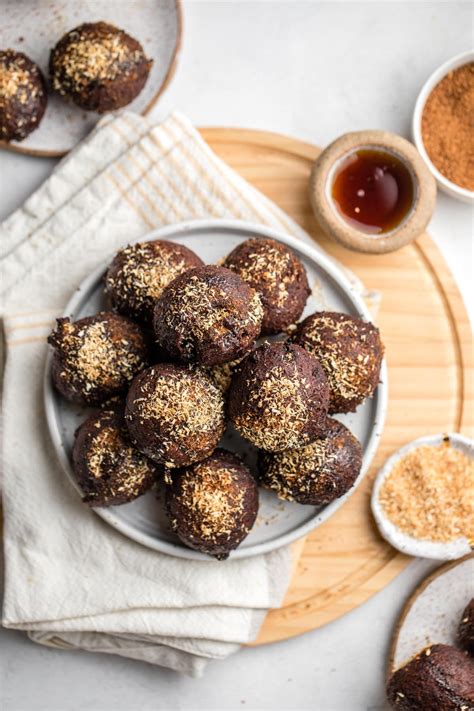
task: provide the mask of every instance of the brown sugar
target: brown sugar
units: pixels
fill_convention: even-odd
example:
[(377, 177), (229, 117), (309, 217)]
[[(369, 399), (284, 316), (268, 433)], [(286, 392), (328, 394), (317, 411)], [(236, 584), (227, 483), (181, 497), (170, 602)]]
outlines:
[(415, 538), (441, 542), (448, 542), (464, 536), (474, 544), (474, 461), (458, 450), (451, 446), (448, 440), (437, 446), (421, 446), (413, 450), (397, 461), (382, 485), (379, 495), (380, 504), (386, 515), (400, 530)]
[(444, 177), (461, 187), (473, 191), (474, 185), (474, 62), (470, 62), (448, 73), (435, 87), (427, 99), (422, 116), (422, 136), (424, 145), (432, 162)]

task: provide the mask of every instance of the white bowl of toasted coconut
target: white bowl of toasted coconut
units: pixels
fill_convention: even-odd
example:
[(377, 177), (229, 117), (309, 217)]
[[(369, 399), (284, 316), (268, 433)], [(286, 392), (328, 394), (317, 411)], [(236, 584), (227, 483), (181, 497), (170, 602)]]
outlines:
[(371, 502), (372, 511), (381, 534), (390, 544), (404, 554), (419, 557), (443, 560), (457, 559), (470, 552), (474, 547), (474, 441), (458, 433), (422, 437), (406, 445), (390, 457), (377, 475), (373, 488)]

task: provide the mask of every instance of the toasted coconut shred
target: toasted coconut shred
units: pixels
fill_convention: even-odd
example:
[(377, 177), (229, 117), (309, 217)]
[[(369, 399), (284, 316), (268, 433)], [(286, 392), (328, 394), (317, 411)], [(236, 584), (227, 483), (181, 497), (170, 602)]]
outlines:
[(124, 42), (120, 35), (110, 34), (105, 36), (101, 35), (91, 38), (78, 31), (70, 34), (74, 41), (66, 48), (62, 63), (64, 71), (64, 77), (60, 81), (56, 76), (53, 80), (54, 90), (64, 93), (64, 82), (71, 84), (74, 88), (87, 86), (90, 81), (114, 80), (120, 73), (129, 71), (143, 58), (143, 54), (138, 50), (131, 50)]
[[(220, 390), (209, 378), (197, 370), (191, 378), (191, 371), (172, 378), (161, 376), (154, 382), (153, 389), (146, 397), (136, 398), (138, 420), (143, 424), (144, 420), (154, 420), (160, 423), (163, 428), (162, 445), (157, 451), (163, 456), (177, 439), (189, 444), (192, 439), (207, 434), (224, 430), (224, 401)], [(169, 468), (175, 467), (176, 463), (171, 458), (164, 464)]]
[(5, 63), (0, 62), (0, 106), (4, 106), (7, 100), (16, 97), (21, 104), (26, 104), (29, 98), (36, 96), (37, 92), (36, 87), (32, 86), (31, 77), (29, 72), (19, 66), (13, 66), (7, 67)]
[[(197, 276), (193, 276), (183, 288), (175, 291), (175, 299), (173, 305), (163, 317), (168, 327), (182, 331), (191, 329), (191, 335), (198, 338), (209, 337), (216, 338), (226, 334), (228, 330), (227, 321), (234, 315), (227, 305), (216, 306), (217, 303), (225, 304), (228, 299), (228, 293), (218, 286), (208, 284)], [(242, 319), (242, 328), (260, 324), (263, 314), (263, 309), (259, 295), (253, 290), (248, 307), (248, 312)], [(183, 325), (182, 320), (183, 312), (194, 315), (191, 326), (188, 321)], [(192, 349), (191, 342), (188, 347)]]
[(222, 469), (218, 473), (205, 463), (200, 463), (196, 469), (194, 475), (186, 478), (183, 483), (183, 499), (188, 502), (188, 512), (192, 517), (193, 523), (199, 530), (200, 536), (204, 539), (215, 542), (223, 537), (230, 538), (235, 528), (236, 522), (244, 511), (244, 504), (245, 492), (233, 486), (235, 472), (232, 468)]
[[(265, 288), (275, 293), (276, 302), (279, 307), (283, 307), (288, 296), (288, 285), (294, 280), (294, 269), (292, 269), (292, 255), (286, 252), (282, 252), (272, 247), (267, 247), (264, 254), (260, 251), (256, 251), (249, 253), (243, 267), (236, 270), (243, 280), (252, 283), (255, 281), (261, 282)], [(231, 263), (230, 268), (235, 269)]]
[(325, 439), (318, 439), (310, 444), (300, 448), (284, 450), (279, 457), (268, 462), (266, 472), (266, 482), (269, 488), (276, 492), (277, 496), (281, 499), (291, 501), (295, 500), (293, 492), (296, 485), (301, 494), (310, 494), (313, 481), (319, 479), (326, 478), (331, 479), (334, 465), (338, 458), (337, 452), (328, 452), (328, 446)]
[(297, 377), (291, 378), (286, 374), (281, 367), (277, 366), (270, 369), (263, 380), (257, 388), (253, 388), (254, 384), (251, 379), (248, 384), (253, 389), (249, 397), (249, 405), (253, 408), (236, 418), (236, 425), (241, 433), (262, 448), (274, 450), (296, 447), (301, 444), (302, 432), (308, 421), (308, 414), (306, 405), (301, 394), (301, 389), (308, 386), (305, 380)]
[[(348, 321), (338, 322), (327, 316), (319, 316), (317, 323), (317, 327), (305, 334), (316, 356), (320, 361), (324, 368), (332, 389), (344, 398), (351, 399), (362, 394), (364, 398), (370, 396), (372, 390), (371, 385), (371, 378), (378, 365), (369, 354), (358, 354), (356, 364), (340, 350), (343, 337), (349, 337), (357, 339), (364, 346), (368, 338), (368, 334), (359, 328), (355, 323)], [(323, 329), (328, 329), (334, 335), (331, 341), (322, 338)]]
[(148, 301), (152, 302), (160, 297), (165, 287), (178, 275), (185, 271), (185, 262), (183, 258), (177, 259), (175, 255), (162, 250), (158, 253), (153, 251), (147, 243), (128, 246), (119, 253), (124, 260), (116, 277), (108, 277), (107, 282), (108, 290), (115, 288), (124, 299), (131, 292), (137, 300), (144, 303)]
[(69, 323), (64, 324), (64, 343), (67, 348), (62, 376), (66, 377), (69, 369), (80, 374), (84, 381), (86, 392), (92, 390), (94, 385), (106, 386), (118, 376), (131, 380), (134, 376), (144, 365), (140, 354), (133, 352), (127, 339), (111, 341), (104, 321), (89, 324), (78, 331), (73, 324)]
[(174, 432), (184, 436), (196, 430), (203, 431), (213, 431), (219, 424), (223, 417), (223, 403), (220, 392), (215, 386), (206, 379), (192, 378), (185, 374), (180, 378), (176, 377), (170, 382), (169, 378), (162, 376), (156, 380), (153, 393), (147, 398), (139, 398), (135, 401), (139, 404), (139, 416), (147, 418), (154, 418), (168, 423), (168, 427)]
[[(152, 474), (152, 466), (149, 460), (130, 444), (126, 444), (127, 432), (121, 432), (114, 427), (105, 427), (93, 438), (88, 456), (88, 469), (91, 476), (95, 479), (106, 479), (111, 494), (115, 496), (119, 493), (133, 494), (142, 485), (144, 480)], [(115, 481), (110, 478), (110, 470), (115, 470), (116, 474)], [(100, 422), (95, 427), (100, 428)]]
[(379, 494), (379, 501), (386, 516), (403, 532), (415, 538), (440, 542), (448, 542), (463, 537), (467, 538), (470, 544), (474, 546), (474, 461), (460, 451), (456, 449), (447, 440), (439, 446), (421, 446), (411, 451), (396, 463), (382, 485)]

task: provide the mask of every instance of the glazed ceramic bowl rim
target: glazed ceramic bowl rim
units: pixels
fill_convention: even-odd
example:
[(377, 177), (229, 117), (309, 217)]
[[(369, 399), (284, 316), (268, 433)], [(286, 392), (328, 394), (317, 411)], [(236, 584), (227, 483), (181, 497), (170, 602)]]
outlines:
[(440, 187), (446, 192), (451, 195), (466, 202), (474, 202), (474, 192), (460, 186), (443, 176), (431, 160), (425, 148), (422, 136), (421, 125), (422, 114), (427, 100), (430, 95), (437, 84), (452, 70), (462, 66), (470, 61), (474, 61), (474, 50), (469, 50), (453, 57), (445, 62), (432, 72), (423, 85), (418, 95), (415, 105), (412, 122), (412, 132), (414, 141), (417, 148), (424, 161)]
[[(345, 246), (356, 251), (379, 254), (396, 250), (418, 238), (425, 230), (434, 211), (436, 192), (436, 181), (413, 143), (399, 135), (378, 129), (370, 129), (346, 133), (336, 139), (319, 154), (313, 166), (310, 179), (309, 194), (312, 207), (316, 217), (323, 231), (331, 237)], [(333, 172), (333, 166), (338, 164), (341, 157), (367, 146), (372, 146), (378, 150), (392, 152), (404, 165), (409, 166), (415, 189), (412, 208), (397, 227), (386, 233), (378, 233), (376, 237), (356, 228), (338, 214), (328, 193), (328, 176)]]
[[(398, 231), (406, 224), (415, 210), (418, 198), (419, 190), (419, 180), (411, 164), (404, 155), (392, 147), (381, 145), (369, 141), (349, 149), (335, 160), (332, 164), (327, 173), (325, 183), (325, 191), (326, 199), (339, 219), (345, 225), (350, 227), (360, 233), (365, 237), (371, 240), (379, 240), (381, 236), (388, 238)], [(381, 233), (369, 233), (353, 225), (342, 213), (338, 208), (335, 200), (332, 194), (332, 188), (339, 169), (350, 156), (364, 150), (370, 150), (388, 154), (398, 159), (399, 162), (404, 165), (410, 175), (413, 188), (413, 194), (411, 204), (406, 213), (398, 224), (389, 231)]]
[(396, 463), (411, 451), (424, 445), (434, 446), (442, 444), (448, 438), (453, 447), (474, 459), (474, 440), (459, 433), (444, 432), (439, 434), (424, 436), (411, 441), (393, 453), (385, 462), (376, 475), (371, 496), (371, 507), (373, 515), (381, 535), (395, 548), (404, 554), (425, 558), (444, 560), (452, 560), (457, 559), (471, 552), (471, 548), (466, 537), (460, 537), (452, 541), (445, 542), (438, 542), (416, 538), (404, 533), (384, 514), (379, 498), (380, 489)]

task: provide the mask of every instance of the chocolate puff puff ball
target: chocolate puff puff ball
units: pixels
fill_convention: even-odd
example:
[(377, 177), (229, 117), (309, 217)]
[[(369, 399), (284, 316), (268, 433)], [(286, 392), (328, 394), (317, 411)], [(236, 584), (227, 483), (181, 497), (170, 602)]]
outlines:
[(154, 315), (154, 330), (158, 346), (172, 359), (183, 363), (190, 362), (211, 366), (238, 359), (250, 351), (260, 333), (263, 311), (259, 295), (235, 273), (221, 266), (209, 265), (189, 270), (174, 279), (166, 288), (156, 303)]
[(121, 29), (104, 22), (82, 24), (65, 34), (51, 51), (49, 66), (52, 87), (59, 94), (83, 109), (102, 113), (116, 110), (128, 104), (136, 98), (145, 85), (153, 62), (147, 58), (140, 43)]
[(360, 472), (362, 463), (362, 449), (360, 443), (343, 424), (332, 418), (327, 418), (324, 436), (301, 448), (284, 450), (279, 452), (261, 452), (259, 456), (259, 469), (262, 483), (266, 487), (276, 492), (279, 498), (313, 506), (326, 505), (346, 493), (353, 485)]
[(330, 399), (329, 414), (353, 412), (368, 397), (372, 395), (379, 381), (384, 350), (379, 331), (372, 323), (342, 313), (332, 312), (317, 312), (301, 322), (292, 338), (293, 342), (306, 349), (308, 353), (318, 358), (328, 378), (330, 389)]
[(265, 343), (248, 355), (237, 368), (233, 377), (228, 398), (228, 417), (243, 437), (259, 448), (268, 451), (276, 451), (305, 446), (324, 433), (329, 399), (329, 389), (326, 376), (318, 361), (299, 346), (288, 343)]
[(235, 272), (260, 294), (264, 312), (262, 324), (262, 334), (275, 334), (283, 331), (300, 318), (310, 292), (306, 272), (303, 265), (294, 252), (285, 245), (273, 239), (249, 239), (237, 246), (226, 258), (224, 266)]
[(116, 395), (125, 391), (132, 380), (148, 363), (148, 344), (140, 328), (130, 320), (112, 312), (101, 312), (93, 316), (83, 318), (73, 322), (68, 318), (57, 319), (57, 326), (47, 339), (54, 350), (52, 364), (52, 377), (54, 386), (67, 400), (89, 405), (97, 405)]
[(235, 454), (218, 448), (210, 457), (190, 467), (173, 472), (171, 485), (167, 486), (166, 507), (172, 529), (186, 546), (222, 560), (245, 539), (255, 522), (258, 510), (258, 487), (249, 470)]
[(39, 67), (24, 54), (11, 49), (0, 51), (0, 140), (9, 142), (13, 140), (21, 141), (39, 126), (44, 114), (47, 103), (47, 95), (45, 82)]
[(72, 455), (75, 475), (83, 493), (83, 501), (94, 507), (104, 507), (124, 504), (134, 500), (149, 490), (161, 472), (160, 467), (147, 458), (136, 448), (132, 445), (121, 408), (99, 411), (86, 419), (76, 432)]
[(464, 610), (458, 628), (458, 637), (459, 643), (464, 649), (468, 651), (470, 655), (474, 656), (474, 597), (468, 604)]
[(449, 645), (436, 644), (426, 648), (393, 674), (387, 686), (387, 697), (392, 708), (402, 711), (449, 711), (456, 710), (471, 711), (474, 707), (474, 660), (465, 653)]
[(116, 254), (107, 272), (105, 286), (113, 308), (122, 314), (147, 325), (151, 325), (156, 300), (160, 297), (164, 289), (175, 277), (193, 267), (201, 266), (203, 262), (194, 252), (182, 245), (164, 240), (155, 240), (127, 246)]
[(186, 366), (163, 362), (145, 370), (132, 382), (127, 396), (125, 418), (133, 442), (145, 455), (168, 468), (176, 468), (186, 466), (206, 458), (214, 451), (225, 429), (224, 408), (224, 401), (220, 390), (204, 371)]

